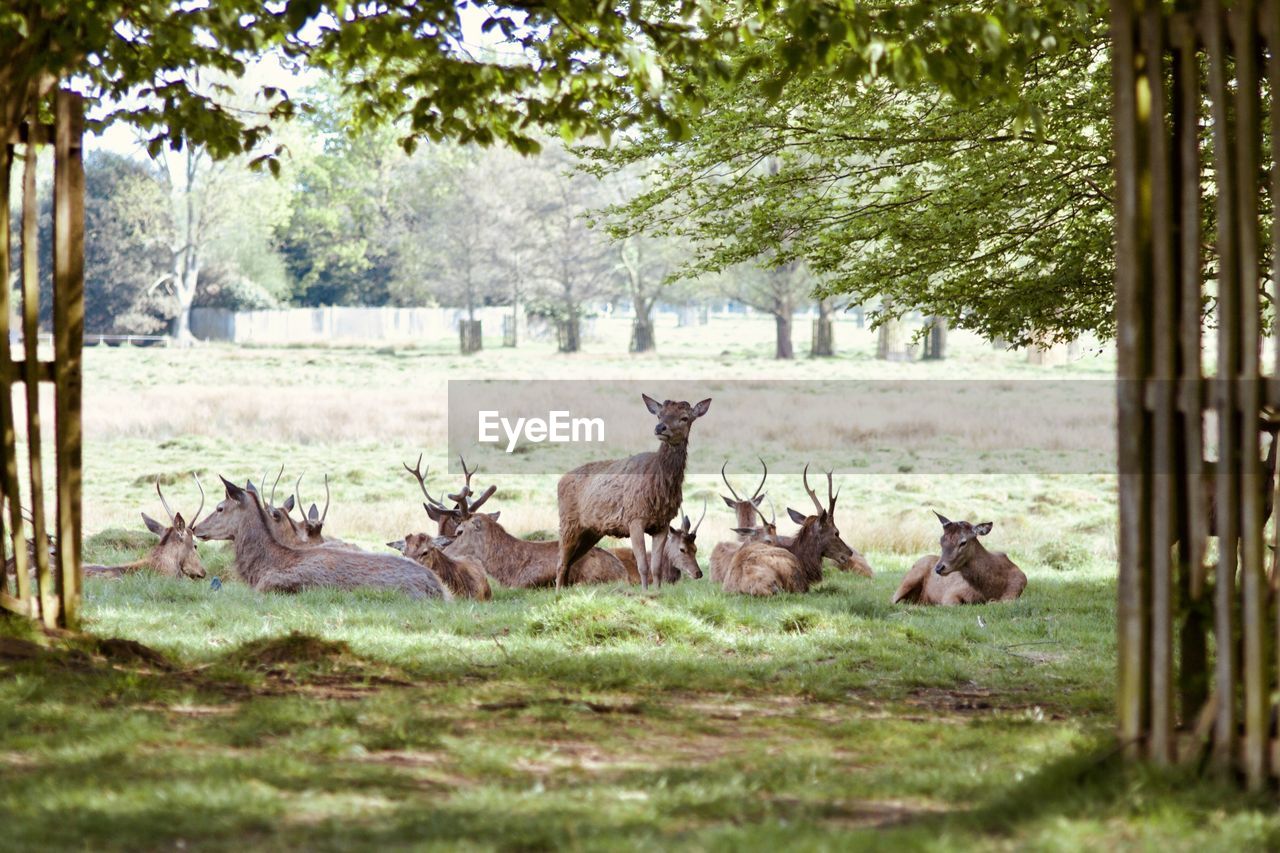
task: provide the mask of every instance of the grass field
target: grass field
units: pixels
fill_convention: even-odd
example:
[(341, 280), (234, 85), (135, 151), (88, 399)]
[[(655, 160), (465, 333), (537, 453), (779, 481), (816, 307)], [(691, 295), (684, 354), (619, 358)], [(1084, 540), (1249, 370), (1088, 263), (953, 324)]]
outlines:
[[(1115, 478), (1101, 474), (938, 473), (907, 464), (892, 474), (859, 474), (845, 460), (838, 524), (878, 572), (871, 580), (833, 573), (811, 594), (759, 601), (729, 598), (703, 579), (646, 595), (635, 589), (496, 590), (493, 603), (417, 603), (384, 593), (260, 595), (229, 579), (223, 587), (140, 576), (88, 583), (87, 626), (98, 638), (31, 644), (21, 625), (0, 627), (0, 814), (6, 847), (142, 849), (542, 848), (905, 849), (1242, 849), (1280, 845), (1275, 805), (1185, 773), (1121, 767), (1113, 744)], [(445, 381), (460, 378), (610, 378), (691, 380), (821, 378), (969, 379), (1110, 378), (1115, 362), (1105, 350), (1051, 369), (954, 334), (949, 360), (930, 364), (876, 363), (869, 333), (841, 327), (842, 357), (774, 363), (767, 322), (660, 329), (660, 356), (631, 358), (616, 335), (568, 358), (540, 344), (464, 358), (440, 348), (95, 350), (86, 353), (86, 559), (105, 563), (139, 556), (150, 544), (137, 513), (162, 514), (151, 485), (158, 476), (179, 509), (195, 508), (188, 472), (245, 479), (282, 463), (306, 475), (303, 496), (319, 500), (321, 474), (334, 478), (329, 532), (371, 547), (426, 525), (413, 482), (399, 466), (423, 450), (435, 470), (445, 465)], [(1009, 552), (1031, 578), (1025, 597), (1010, 605), (947, 609), (892, 608), (887, 600), (908, 564), (937, 544), (933, 505), (956, 517), (996, 521), (989, 546)], [(555, 530), (554, 476), (502, 479), (492, 505), (515, 534)], [(686, 503), (711, 502), (700, 541), (703, 559), (732, 524), (713, 475), (687, 480)], [(774, 471), (768, 488), (777, 505), (805, 506), (797, 471)], [(200, 549), (211, 574), (225, 578), (230, 552), (211, 544)]]

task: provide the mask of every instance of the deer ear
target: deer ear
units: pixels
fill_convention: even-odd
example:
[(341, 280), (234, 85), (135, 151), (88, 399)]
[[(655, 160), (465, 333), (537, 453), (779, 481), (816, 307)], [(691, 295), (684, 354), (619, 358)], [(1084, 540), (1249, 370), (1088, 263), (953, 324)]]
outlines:
[(291, 512), (295, 504), (295, 497), (291, 494), (284, 502), (282, 506), (286, 513)]
[(495, 521), (497, 521), (500, 515), (500, 511), (496, 511), (491, 513), (487, 513), (488, 517)]
[(166, 533), (167, 529), (157, 521), (149, 516), (145, 513), (141, 513), (144, 523), (149, 531), (158, 536), (162, 536)]
[(314, 522), (319, 520), (319, 511), (317, 505), (313, 503), (307, 513), (307, 519)]
[(398, 551), (403, 554), (406, 548), (406, 540), (402, 538), (393, 542), (386, 543), (386, 546)]
[(246, 493), (246, 490), (242, 489), (238, 486), (222, 477), (220, 478), (224, 484), (227, 497), (239, 502)]
[(424, 508), (427, 513), (430, 520), (439, 522), (442, 518), (443, 514), (441, 510), (424, 502), (423, 504)]
[(722, 495), (722, 498), (727, 506), (731, 509), (736, 509), (736, 502), (730, 498)]
[(642, 398), (649, 412), (656, 416), (659, 412), (662, 404), (647, 395), (642, 393)]
[(792, 521), (798, 524), (803, 524), (807, 518), (802, 513), (792, 508), (787, 509), (788, 514)]
[(993, 527), (993, 522), (985, 522), (974, 526), (974, 529), (978, 536), (982, 536), (988, 534)]
[(173, 528), (176, 531), (180, 533), (186, 531), (186, 524), (185, 520), (180, 512), (176, 512), (174, 517)]
[(934, 510), (934, 513), (937, 517), (944, 528), (948, 525), (952, 524), (953, 522)]
[(680, 532), (675, 527), (669, 526), (669, 535), (673, 537), (680, 537)]
[(759, 507), (764, 500), (766, 495), (762, 494), (752, 499), (753, 506)]
[(711, 398), (708, 398), (701, 401), (693, 407), (693, 417), (696, 418), (700, 417), (706, 414), (709, 409), (711, 402)]

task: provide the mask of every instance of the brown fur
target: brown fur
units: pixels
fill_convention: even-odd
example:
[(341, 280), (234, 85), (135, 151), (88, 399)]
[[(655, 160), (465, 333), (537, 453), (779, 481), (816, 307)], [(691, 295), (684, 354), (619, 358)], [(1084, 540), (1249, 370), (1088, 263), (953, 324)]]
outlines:
[[(1263, 508), (1260, 524), (1264, 526), (1270, 518), (1274, 509), (1275, 481), (1277, 469), (1277, 448), (1280, 443), (1280, 422), (1274, 422), (1264, 417), (1261, 430), (1271, 435), (1267, 454), (1263, 462), (1262, 469), (1263, 476), (1258, 485)], [(1203, 486), (1207, 509), (1207, 536), (1218, 537), (1217, 526), (1216, 492), (1217, 484), (1216, 474), (1217, 466), (1212, 461), (1204, 464), (1203, 477)]]
[(144, 558), (133, 562), (112, 566), (90, 564), (82, 566), (85, 577), (116, 578), (141, 571), (150, 571), (166, 577), (200, 579), (206, 577), (206, 570), (197, 553), (194, 534), (187, 527), (180, 511), (174, 516), (173, 526), (165, 527), (144, 513), (142, 517), (148, 529), (160, 537), (159, 541)]
[(943, 555), (927, 555), (919, 559), (908, 572), (891, 600), (894, 604), (902, 602), (932, 605), (978, 604), (996, 601), (1011, 601), (1019, 598), (1027, 584), (1026, 575), (1003, 553), (986, 551), (977, 537), (990, 531), (991, 524), (972, 525), (968, 522), (952, 522), (939, 515), (943, 528), (941, 542)]
[(726, 592), (759, 596), (769, 596), (782, 592), (804, 592), (808, 590), (804, 569), (797, 558), (787, 550), (765, 542), (748, 542), (739, 547), (733, 557), (723, 582), (723, 586)]
[[(513, 536), (488, 514), (479, 513), (458, 525), (455, 539), (444, 551), (451, 557), (469, 557), (483, 565), (487, 573), (507, 587), (520, 588), (546, 587), (554, 585), (560, 553), (560, 543), (555, 541), (531, 542)], [(570, 582), (576, 584), (623, 582), (630, 580), (624, 567), (613, 555), (602, 549), (594, 548), (572, 566)], [(638, 577), (632, 582), (639, 583)]]
[(453, 597), (433, 571), (403, 557), (333, 548), (317, 547), (301, 549), (288, 547), (274, 538), (266, 512), (253, 494), (223, 479), (227, 496), (195, 531), (202, 539), (227, 538), (234, 539), (236, 550), (235, 568), (242, 579), (259, 591), (297, 592), (309, 588), (355, 589), (364, 587), (395, 589), (414, 597)]
[[(563, 475), (557, 489), (560, 524), (560, 554), (555, 580), (557, 589), (571, 578), (569, 568), (591, 550), (604, 536), (630, 538), (642, 584), (647, 588), (654, 568), (660, 573), (669, 524), (678, 513), (682, 501), (688, 434), (693, 421), (709, 410), (709, 399), (692, 406), (686, 402), (657, 402), (644, 395), (646, 406), (660, 421), (654, 431), (662, 444), (658, 451), (638, 454), (624, 459), (588, 463)], [(648, 552), (659, 556), (659, 566), (648, 567)], [(643, 534), (653, 537), (653, 548), (646, 550)]]
[(428, 533), (408, 534), (405, 539), (404, 555), (435, 572), (455, 596), (484, 601), (492, 600), (492, 592), (483, 568), (478, 562), (466, 557), (449, 557)]

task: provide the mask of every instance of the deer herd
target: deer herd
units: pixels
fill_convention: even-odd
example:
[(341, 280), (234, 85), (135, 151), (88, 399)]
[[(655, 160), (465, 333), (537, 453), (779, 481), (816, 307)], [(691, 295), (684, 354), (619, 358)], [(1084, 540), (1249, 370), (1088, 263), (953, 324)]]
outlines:
[[(227, 540), (233, 545), (235, 575), (256, 590), (290, 593), (312, 588), (385, 588), (419, 598), (490, 600), (490, 578), (507, 587), (525, 588), (625, 582), (647, 588), (701, 577), (696, 540), (707, 505), (695, 525), (681, 509), (691, 427), (709, 411), (711, 402), (658, 401), (643, 394), (644, 405), (656, 419), (657, 450), (620, 459), (587, 463), (565, 474), (558, 483), (559, 541), (528, 541), (512, 535), (499, 522), (500, 511), (480, 511), (498, 490), (493, 484), (477, 495), (471, 487), (475, 470), (462, 463), (464, 482), (459, 490), (439, 500), (430, 494), (421, 456), (413, 467), (403, 466), (418, 483), (434, 532), (413, 532), (387, 545), (400, 553), (375, 553), (324, 535), (330, 500), (326, 476), (324, 508), (303, 509), (300, 476), (292, 493), (277, 505), (275, 496), (284, 468), (267, 494), (265, 478), (241, 486), (223, 477), (224, 498), (201, 520), (206, 495), (197, 478), (201, 503), (190, 520), (170, 508), (157, 481), (157, 492), (169, 519), (168, 527), (143, 514), (145, 525), (160, 541), (140, 561), (116, 566), (85, 565), (86, 576), (117, 577), (144, 570), (171, 577), (204, 578), (207, 573), (197, 553), (197, 540)], [(731, 496), (721, 496), (735, 515), (734, 540), (716, 543), (709, 560), (709, 578), (726, 592), (756, 596), (806, 592), (822, 581), (824, 559), (849, 572), (871, 578), (873, 570), (861, 554), (843, 540), (835, 519), (838, 495), (829, 471), (825, 503), (810, 485), (806, 465), (801, 478), (813, 506), (809, 513), (786, 509), (797, 530), (789, 536), (779, 535), (771, 501), (769, 519), (762, 513), (768, 469), (762, 458), (763, 478), (748, 498), (737, 493), (722, 465), (721, 476)], [(991, 523), (954, 522), (938, 514), (942, 526), (941, 555), (926, 555), (913, 564), (892, 601), (943, 605), (1013, 600), (1025, 589), (1026, 576), (1006, 555), (987, 551), (977, 539), (991, 531)], [(597, 546), (604, 537), (629, 538), (630, 547), (606, 549)]]

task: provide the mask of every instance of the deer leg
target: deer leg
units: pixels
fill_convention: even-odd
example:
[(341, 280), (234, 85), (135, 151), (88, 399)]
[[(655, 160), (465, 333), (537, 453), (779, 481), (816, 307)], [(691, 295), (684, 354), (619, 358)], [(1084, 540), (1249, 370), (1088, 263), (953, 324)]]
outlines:
[(653, 563), (652, 574), (656, 579), (657, 585), (660, 589), (667, 562), (667, 555), (665, 551), (665, 546), (668, 535), (666, 524), (652, 538)]
[(569, 566), (573, 559), (574, 553), (577, 547), (579, 534), (562, 531), (560, 541), (559, 560), (555, 580), (555, 591), (560, 591), (567, 577)]
[(629, 525), (630, 539), (643, 589), (647, 592), (651, 578), (645, 543), (644, 522), (640, 520), (636, 520)]

